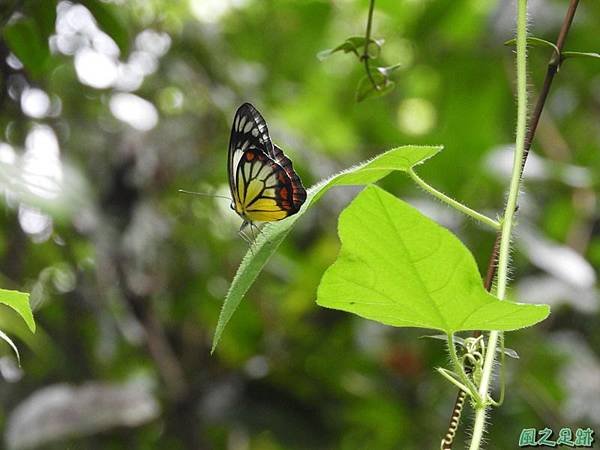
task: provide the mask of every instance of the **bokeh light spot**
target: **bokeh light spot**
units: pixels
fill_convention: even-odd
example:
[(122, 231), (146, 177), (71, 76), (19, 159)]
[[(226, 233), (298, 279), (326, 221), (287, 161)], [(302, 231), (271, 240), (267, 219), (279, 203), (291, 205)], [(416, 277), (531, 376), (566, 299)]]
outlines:
[(155, 127), (158, 122), (158, 114), (153, 104), (146, 100), (133, 94), (125, 93), (117, 93), (112, 96), (110, 102), (110, 109), (113, 115), (118, 119), (126, 123), (132, 127), (141, 131), (147, 131)]
[(108, 56), (88, 48), (86, 48), (77, 52), (75, 56), (75, 67), (79, 80), (85, 84), (95, 88), (101, 89), (110, 87), (115, 81), (118, 75), (117, 66), (114, 60)]
[(24, 113), (30, 117), (35, 118), (44, 118), (48, 113), (51, 105), (49, 96), (42, 90), (35, 88), (28, 88), (21, 94), (21, 107)]
[(434, 127), (436, 120), (436, 112), (434, 107), (428, 100), (421, 98), (413, 98), (405, 100), (399, 105), (397, 113), (397, 122), (398, 126), (403, 133), (411, 135), (422, 135), (427, 133)]

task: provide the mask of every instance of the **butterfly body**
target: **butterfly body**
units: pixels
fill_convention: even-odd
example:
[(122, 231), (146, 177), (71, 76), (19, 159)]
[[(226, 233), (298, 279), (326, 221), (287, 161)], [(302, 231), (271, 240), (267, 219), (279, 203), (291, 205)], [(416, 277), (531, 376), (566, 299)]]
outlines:
[(232, 202), (231, 207), (244, 221), (242, 228), (255, 222), (265, 222), (278, 221), (297, 213), (306, 199), (306, 192), (299, 177), (294, 170), (291, 161), (285, 155), (282, 150), (271, 142), (265, 120), (256, 109), (248, 103), (244, 103), (238, 109), (234, 118), (231, 134), (228, 158), (228, 171)]

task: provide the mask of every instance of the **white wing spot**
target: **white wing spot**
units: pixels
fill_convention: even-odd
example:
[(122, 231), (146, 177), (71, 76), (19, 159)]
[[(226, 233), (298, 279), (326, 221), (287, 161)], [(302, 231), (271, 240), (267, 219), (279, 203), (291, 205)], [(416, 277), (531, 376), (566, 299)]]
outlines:
[(241, 133), (245, 125), (247, 120), (246, 116), (242, 116), (238, 125), (236, 128), (236, 130)]
[(257, 163), (255, 162), (251, 164), (250, 165), (250, 170), (249, 174), (248, 179), (252, 179), (254, 170), (257, 166)]
[(251, 177), (252, 165), (245, 164), (247, 165), (244, 165), (243, 169), (245, 177), (249, 181)]
[(245, 132), (243, 133), (249, 133), (253, 126), (253, 124), (250, 120), (245, 126), (243, 131)]
[(253, 128), (251, 132), (251, 133), (254, 137), (258, 137), (259, 131), (257, 128)]
[(264, 181), (264, 179), (268, 176), (271, 171), (271, 169), (269, 166), (265, 165), (263, 165), (257, 175), (257, 178)]
[(264, 181), (266, 185), (271, 185), (276, 184), (277, 180), (276, 179), (276, 175), (277, 174), (273, 173), (267, 177)]

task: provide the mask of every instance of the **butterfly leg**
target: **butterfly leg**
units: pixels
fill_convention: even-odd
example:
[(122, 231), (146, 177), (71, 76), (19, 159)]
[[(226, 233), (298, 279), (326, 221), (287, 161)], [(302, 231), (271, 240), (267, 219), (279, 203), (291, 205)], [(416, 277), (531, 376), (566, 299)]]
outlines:
[(238, 233), (242, 238), (249, 246), (249, 248), (252, 254), (254, 254), (252, 246), (254, 238), (252, 235), (252, 239), (244, 230), (249, 224), (252, 231), (252, 222), (244, 221), (238, 232)]
[(262, 231), (262, 226), (258, 226), (254, 223), (252, 223), (252, 226), (256, 232), (255, 236), (254, 237), (255, 242), (256, 240), (260, 235), (261, 237)]
[(247, 222), (244, 222), (240, 228), (238, 232), (238, 234), (243, 240), (249, 244), (252, 242), (250, 238), (246, 233), (244, 230), (247, 224)]

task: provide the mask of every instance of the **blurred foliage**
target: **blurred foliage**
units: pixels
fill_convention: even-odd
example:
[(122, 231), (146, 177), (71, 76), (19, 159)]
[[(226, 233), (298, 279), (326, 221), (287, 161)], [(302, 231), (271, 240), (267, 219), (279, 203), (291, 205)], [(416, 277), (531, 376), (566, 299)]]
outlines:
[[(4, 305), (12, 310), (21, 317), (31, 332), (35, 333), (35, 322), (33, 317), (29, 299), (29, 294), (18, 291), (0, 289), (0, 304)], [(10, 337), (0, 329), (0, 337), (13, 351), (19, 365), (20, 365), (20, 355), (17, 347)], [(7, 313), (5, 309), (3, 313)]]
[[(365, 70), (340, 51), (321, 63), (315, 55), (364, 30), (368, 1), (217, 0), (161, 1), (157, 0), (57, 2), (50, 0), (14, 0), (1, 3), (0, 84), (0, 184), (4, 213), (0, 218), (0, 287), (30, 292), (38, 329), (34, 336), (13, 312), (0, 311), (0, 329), (16, 339), (23, 360), (20, 370), (6, 345), (0, 359), (2, 409), (0, 415), (5, 447), (117, 449), (409, 449), (438, 448), (456, 392), (432, 369), (446, 364), (442, 342), (418, 339), (420, 331), (381, 326), (346, 314), (316, 307), (317, 282), (340, 250), (335, 228), (338, 214), (357, 190), (337, 187), (301, 220), (248, 293), (213, 356), (209, 356), (211, 337), (230, 281), (247, 247), (236, 235), (239, 221), (226, 200), (193, 198), (177, 193), (180, 188), (227, 195), (225, 166), (230, 123), (235, 108), (245, 100), (257, 105), (269, 122), (272, 137), (289, 155), (306, 185), (388, 149), (405, 144), (444, 144), (447, 149), (418, 171), (432, 185), (491, 217), (502, 207), (514, 125), (513, 54), (503, 43), (512, 37), (514, 17), (511, 2), (379, 0), (374, 11), (372, 38), (385, 40), (385, 58), (402, 65), (394, 72), (395, 89), (385, 96), (356, 104), (355, 90)], [(515, 243), (513, 297), (553, 305), (553, 314), (541, 326), (509, 334), (507, 342), (522, 358), (509, 362), (506, 404), (493, 414), (488, 449), (515, 448), (522, 427), (600, 427), (596, 406), (600, 403), (600, 343), (597, 278), (600, 261), (600, 215), (596, 189), (600, 173), (600, 66), (595, 58), (568, 58), (557, 76), (528, 163)], [(380, 183), (459, 235), (484, 271), (494, 236), (419, 192), (402, 173)], [(582, 2), (565, 48), (570, 51), (598, 53), (599, 2)], [(532, 35), (553, 43), (567, 6), (566, 0), (531, 1)], [(550, 50), (529, 48), (532, 95), (542, 81)]]

